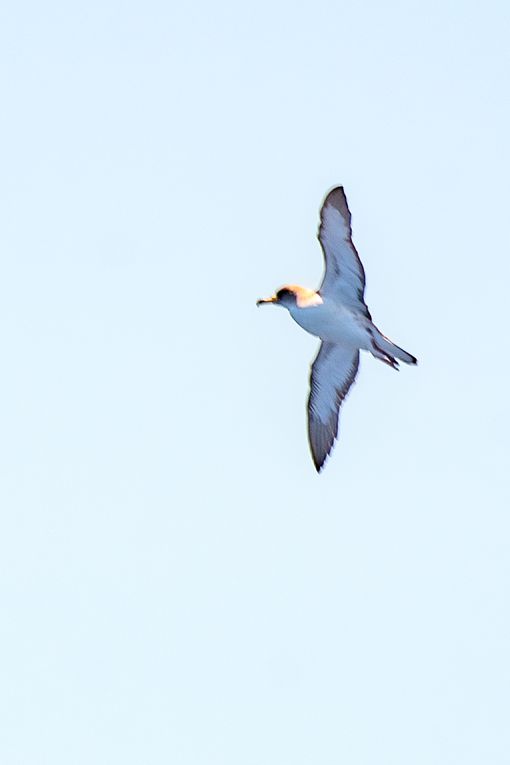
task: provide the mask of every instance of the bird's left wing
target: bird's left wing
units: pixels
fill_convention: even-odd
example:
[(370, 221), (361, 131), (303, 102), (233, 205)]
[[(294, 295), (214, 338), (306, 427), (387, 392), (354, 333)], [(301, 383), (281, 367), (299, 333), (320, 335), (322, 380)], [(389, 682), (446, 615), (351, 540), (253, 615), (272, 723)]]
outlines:
[(323, 341), (311, 368), (310, 385), (310, 393), (308, 403), (308, 428), (309, 442), (314, 463), (317, 471), (321, 470), (327, 457), (331, 451), (338, 432), (339, 410), (342, 403), (356, 377), (359, 364), (359, 351), (354, 349)]
[(364, 301), (365, 275), (364, 269), (356, 249), (352, 241), (351, 216), (343, 187), (336, 187), (326, 196), (321, 211), (321, 220), (318, 237), (323, 250), (325, 263), (325, 271), (322, 283), (319, 291), (326, 296), (330, 296), (359, 311), (370, 319), (370, 314)]

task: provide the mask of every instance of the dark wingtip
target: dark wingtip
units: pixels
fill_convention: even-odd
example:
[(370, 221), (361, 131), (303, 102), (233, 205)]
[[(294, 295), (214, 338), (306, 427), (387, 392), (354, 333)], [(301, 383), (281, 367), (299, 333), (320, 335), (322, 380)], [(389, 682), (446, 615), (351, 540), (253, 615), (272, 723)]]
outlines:
[(346, 197), (344, 187), (341, 185), (337, 186), (333, 186), (327, 193), (324, 201), (328, 200), (329, 201), (337, 197), (339, 197), (346, 201)]
[(322, 458), (322, 459), (316, 457), (314, 453), (312, 451), (312, 458), (315, 469), (318, 474), (320, 474), (324, 467), (327, 459), (329, 454), (325, 454)]
[(330, 205), (337, 209), (343, 216), (351, 217), (346, 196), (343, 186), (335, 186), (325, 196), (321, 209), (328, 205)]

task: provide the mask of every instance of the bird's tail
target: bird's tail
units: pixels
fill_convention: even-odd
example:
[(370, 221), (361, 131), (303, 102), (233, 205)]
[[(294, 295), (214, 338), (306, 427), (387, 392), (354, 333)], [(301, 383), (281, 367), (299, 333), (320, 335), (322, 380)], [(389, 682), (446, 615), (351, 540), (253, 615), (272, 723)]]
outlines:
[(381, 333), (378, 329), (372, 333), (372, 348), (370, 349), (373, 355), (394, 368), (398, 370), (398, 364), (396, 359), (408, 364), (417, 364), (417, 359), (412, 355), (395, 344)]

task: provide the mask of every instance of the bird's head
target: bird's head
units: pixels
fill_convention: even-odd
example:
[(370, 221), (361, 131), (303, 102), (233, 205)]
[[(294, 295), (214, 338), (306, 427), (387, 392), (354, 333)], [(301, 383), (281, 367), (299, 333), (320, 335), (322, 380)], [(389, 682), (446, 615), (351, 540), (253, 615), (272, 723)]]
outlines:
[(301, 308), (322, 303), (322, 300), (317, 292), (297, 285), (286, 285), (279, 289), (272, 297), (257, 300), (257, 306), (265, 304), (272, 304), (281, 306), (288, 309), (295, 307)]
[(276, 291), (276, 292), (273, 296), (263, 299), (259, 299), (257, 302), (257, 306), (268, 304), (280, 305), (280, 306), (288, 308), (296, 304), (297, 297), (295, 287), (291, 286), (285, 286)]

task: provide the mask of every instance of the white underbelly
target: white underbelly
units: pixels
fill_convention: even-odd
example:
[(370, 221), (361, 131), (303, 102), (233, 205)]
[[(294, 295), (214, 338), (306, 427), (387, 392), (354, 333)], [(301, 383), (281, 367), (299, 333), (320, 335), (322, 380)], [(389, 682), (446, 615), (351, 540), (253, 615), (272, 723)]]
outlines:
[(370, 338), (365, 327), (347, 308), (332, 308), (324, 304), (313, 307), (288, 309), (292, 317), (301, 327), (311, 334), (328, 341), (360, 348), (368, 347)]

